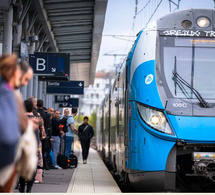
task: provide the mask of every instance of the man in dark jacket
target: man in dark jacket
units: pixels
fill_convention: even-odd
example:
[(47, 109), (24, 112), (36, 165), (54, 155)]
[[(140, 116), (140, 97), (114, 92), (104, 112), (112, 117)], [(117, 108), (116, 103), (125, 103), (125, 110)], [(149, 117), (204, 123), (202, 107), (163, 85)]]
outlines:
[(78, 135), (80, 139), (82, 149), (83, 163), (85, 164), (87, 163), (87, 159), (89, 151), (90, 143), (91, 138), (94, 136), (94, 131), (91, 125), (88, 124), (88, 118), (86, 115), (84, 118), (84, 122), (83, 124), (79, 126), (78, 131)]
[(45, 112), (43, 101), (44, 100), (39, 99), (38, 101), (37, 99), (37, 112), (40, 113), (40, 114), (44, 121), (44, 126), (46, 133), (46, 135), (49, 139), (51, 136), (51, 117), (49, 113), (47, 112)]

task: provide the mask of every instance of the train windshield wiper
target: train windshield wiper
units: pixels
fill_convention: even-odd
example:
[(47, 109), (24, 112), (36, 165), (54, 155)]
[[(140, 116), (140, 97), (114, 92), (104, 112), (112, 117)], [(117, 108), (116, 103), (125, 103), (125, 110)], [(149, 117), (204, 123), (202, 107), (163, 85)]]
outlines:
[(173, 73), (174, 77), (175, 87), (175, 95), (176, 93), (176, 84), (177, 84), (183, 93), (188, 97), (189, 94), (187, 92), (183, 86), (184, 85), (190, 89), (199, 101), (204, 108), (210, 108), (210, 104), (207, 102), (205, 100), (197, 90), (191, 85), (182, 78), (177, 72), (176, 65), (177, 65), (176, 62), (176, 55), (175, 57), (175, 61)]

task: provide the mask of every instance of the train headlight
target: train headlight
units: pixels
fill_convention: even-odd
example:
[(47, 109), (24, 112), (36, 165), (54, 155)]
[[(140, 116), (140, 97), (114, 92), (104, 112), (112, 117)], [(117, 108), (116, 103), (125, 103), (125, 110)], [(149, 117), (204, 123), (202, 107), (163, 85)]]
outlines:
[(144, 122), (149, 126), (156, 130), (164, 133), (173, 135), (174, 134), (163, 112), (159, 110), (157, 110), (153, 108), (149, 107), (139, 103), (137, 103), (138, 110), (141, 117)]
[(199, 17), (197, 20), (197, 25), (201, 28), (206, 28), (210, 26), (210, 20), (206, 17)]
[(161, 120), (160, 116), (154, 115), (150, 118), (150, 122), (154, 125), (158, 125), (161, 121)]
[(181, 26), (186, 29), (188, 29), (192, 26), (192, 22), (189, 20), (185, 20), (181, 22)]

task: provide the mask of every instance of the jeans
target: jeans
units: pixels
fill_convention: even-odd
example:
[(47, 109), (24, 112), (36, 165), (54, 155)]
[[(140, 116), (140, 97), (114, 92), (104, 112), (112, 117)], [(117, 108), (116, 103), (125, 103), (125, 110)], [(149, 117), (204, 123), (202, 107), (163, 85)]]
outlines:
[(60, 146), (60, 137), (58, 136), (52, 136), (52, 138), (54, 141), (52, 143), (52, 148), (53, 150), (55, 163), (54, 166), (57, 165), (57, 156), (59, 152)]
[(66, 140), (65, 147), (65, 157), (66, 155), (69, 160), (69, 156), (71, 153), (71, 149), (72, 143), (74, 139), (74, 137), (66, 136), (65, 137), (65, 142)]

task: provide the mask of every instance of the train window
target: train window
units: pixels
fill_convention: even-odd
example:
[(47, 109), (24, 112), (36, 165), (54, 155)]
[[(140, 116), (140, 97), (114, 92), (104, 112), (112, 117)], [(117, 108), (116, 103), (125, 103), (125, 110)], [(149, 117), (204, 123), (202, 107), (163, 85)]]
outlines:
[(177, 71), (178, 74), (198, 91), (205, 98), (215, 98), (215, 78), (214, 74), (215, 70), (215, 40), (207, 38), (179, 37), (162, 37), (161, 40), (162, 64), (165, 78), (168, 86), (171, 92), (173, 97), (180, 98), (196, 98), (192, 93), (190, 89), (184, 85), (182, 86), (176, 82), (173, 76), (173, 71)]

